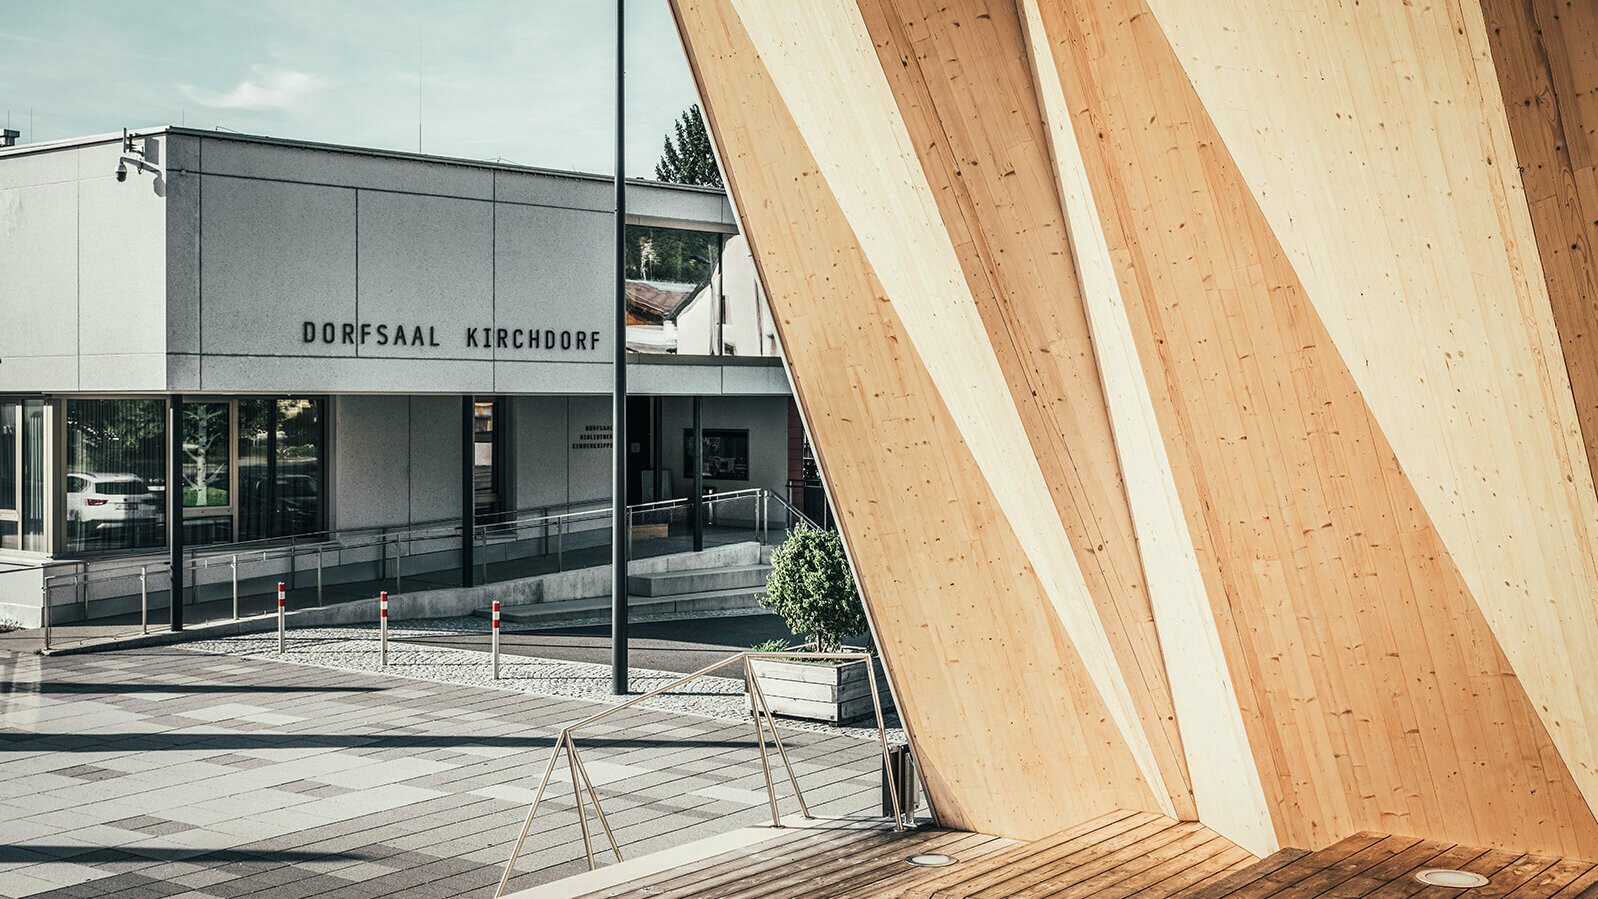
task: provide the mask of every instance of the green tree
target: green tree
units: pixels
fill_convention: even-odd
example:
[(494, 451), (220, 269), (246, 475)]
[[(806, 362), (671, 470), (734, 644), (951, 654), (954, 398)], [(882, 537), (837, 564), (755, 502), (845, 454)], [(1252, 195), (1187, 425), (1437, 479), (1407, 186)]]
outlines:
[(656, 167), (656, 180), (680, 184), (716, 187), (724, 187), (723, 178), (716, 163), (710, 139), (699, 108), (696, 103), (682, 114), (674, 125), (675, 135), (668, 134), (664, 139), (663, 155)]
[(846, 558), (839, 533), (800, 525), (772, 555), (772, 570), (768, 577), (766, 596), (761, 599), (762, 605), (775, 611), (784, 619), (794, 633), (813, 634), (819, 652), (836, 652), (845, 637), (866, 632), (867, 624), (864, 608)]

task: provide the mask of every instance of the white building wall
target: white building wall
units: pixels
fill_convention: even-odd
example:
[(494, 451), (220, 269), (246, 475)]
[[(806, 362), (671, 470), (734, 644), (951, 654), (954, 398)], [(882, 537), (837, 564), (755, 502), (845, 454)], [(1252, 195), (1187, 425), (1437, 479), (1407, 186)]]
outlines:
[[(165, 198), (168, 185), (163, 172), (138, 174), (132, 164), (125, 182), (114, 177), (123, 146), (117, 139), (9, 159), (0, 168), (0, 369), (0, 390), (161, 390), (166, 382), (166, 243)], [(150, 165), (160, 166), (166, 140), (153, 137), (137, 139)]]

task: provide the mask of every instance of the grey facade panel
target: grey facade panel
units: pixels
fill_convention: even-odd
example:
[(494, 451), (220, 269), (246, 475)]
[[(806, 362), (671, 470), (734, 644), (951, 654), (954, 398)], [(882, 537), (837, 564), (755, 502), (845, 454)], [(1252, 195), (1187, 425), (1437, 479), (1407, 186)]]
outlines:
[(350, 188), (206, 175), (201, 180), (201, 352), (208, 355), (266, 354), (308, 356), (354, 355), (354, 347), (300, 340), (298, 323), (313, 313), (319, 319), (344, 322), (356, 320), (356, 191)]

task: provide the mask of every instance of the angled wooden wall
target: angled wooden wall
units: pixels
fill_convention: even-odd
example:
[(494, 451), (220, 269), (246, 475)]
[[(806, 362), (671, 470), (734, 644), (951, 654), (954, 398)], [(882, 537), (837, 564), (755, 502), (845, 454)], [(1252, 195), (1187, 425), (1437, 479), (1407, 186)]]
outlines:
[(1198, 819), (1261, 855), (1281, 845), (1321, 847), (1361, 828), (1598, 858), (1598, 504), (1590, 458), (1598, 431), (1598, 373), (1592, 351), (1598, 280), (1589, 252), (1598, 229), (1598, 11), (1554, 0), (1443, 0), (1437, 4), (1283, 5), (1266, 0), (842, 0), (792, 5), (745, 0), (673, 0), (735, 201), (770, 294), (787, 358), (935, 807), (951, 825), (1035, 838), (1117, 806)]

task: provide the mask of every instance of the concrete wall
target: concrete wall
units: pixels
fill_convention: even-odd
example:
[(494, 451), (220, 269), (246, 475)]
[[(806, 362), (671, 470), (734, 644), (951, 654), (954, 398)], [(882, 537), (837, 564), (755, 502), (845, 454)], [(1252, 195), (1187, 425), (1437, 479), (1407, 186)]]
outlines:
[(459, 442), (461, 406), (459, 397), (351, 395), (332, 398), (332, 409), (332, 527), (343, 529), (410, 524), (460, 515), (460, 479)]
[[(163, 174), (136, 174), (132, 164), (125, 182), (117, 182), (115, 172), (122, 155), (120, 138), (7, 159), (0, 168), (0, 368), (0, 390), (158, 390), (165, 385), (166, 196), (169, 185)], [(137, 139), (151, 164), (159, 165), (167, 144), (163, 136)]]

